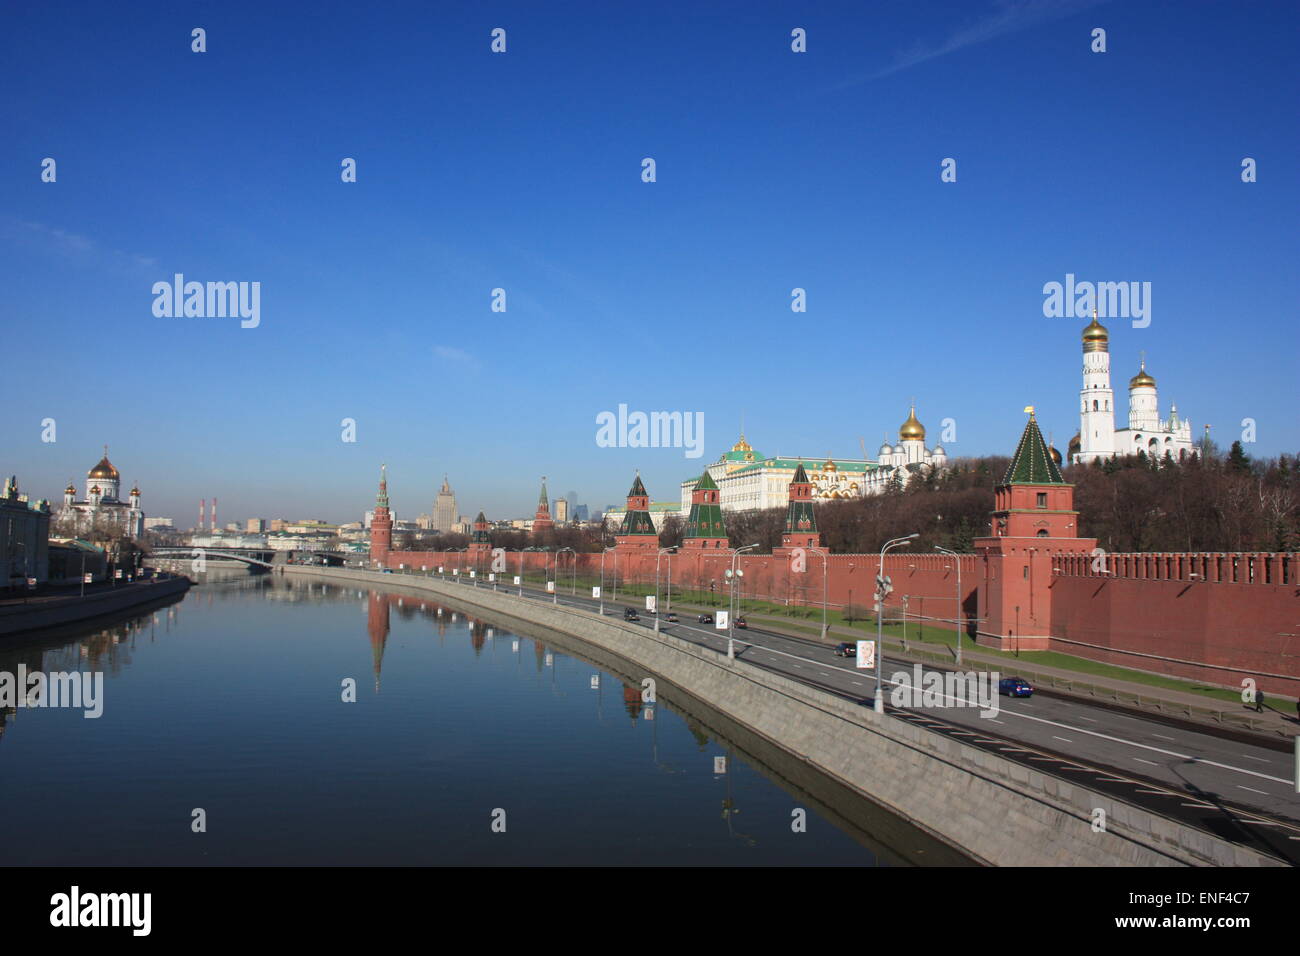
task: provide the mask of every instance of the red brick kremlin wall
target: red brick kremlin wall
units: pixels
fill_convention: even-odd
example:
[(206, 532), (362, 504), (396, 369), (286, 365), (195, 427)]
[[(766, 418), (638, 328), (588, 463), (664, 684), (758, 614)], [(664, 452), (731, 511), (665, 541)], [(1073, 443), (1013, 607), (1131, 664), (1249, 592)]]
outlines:
[[(1050, 590), (1051, 650), (1132, 668), (1238, 687), (1243, 677), (1252, 677), (1267, 694), (1300, 697), (1300, 555), (1264, 554), (1106, 555), (1106, 574), (1094, 572), (1090, 555), (1059, 555), (1036, 591)], [(908, 595), (908, 619), (924, 615), (928, 625), (952, 621), (956, 603), (956, 581), (952, 557), (892, 551), (885, 559), (885, 572), (893, 578), (894, 591), (887, 602), (889, 619), (902, 617), (902, 596)], [(792, 572), (790, 558), (747, 554), (740, 558), (744, 597), (816, 607), (821, 605), (823, 584), (822, 557), (809, 551), (804, 573)], [(879, 555), (831, 554), (827, 562), (828, 604), (838, 610), (848, 603), (870, 609)], [(667, 583), (670, 561), (673, 587), (707, 590), (712, 582), (719, 597), (726, 595), (725, 570), (731, 567), (730, 552), (665, 554), (660, 560), (661, 583)], [(468, 569), (476, 565), (465, 553), (390, 552), (383, 564), (388, 567)], [(977, 589), (983, 578), (982, 560), (974, 554), (960, 557), (963, 610), (967, 620), (977, 615)], [(618, 555), (617, 580), (654, 585), (655, 554)], [(523, 552), (524, 566), (532, 573), (555, 568), (554, 553)], [(600, 554), (577, 554), (578, 576), (599, 577)], [(560, 588), (572, 574), (574, 555), (559, 555)], [(507, 552), (507, 582), (518, 572), (520, 552)], [(614, 551), (605, 556), (607, 587), (613, 584), (616, 566)], [(478, 572), (486, 578), (492, 560), (489, 553), (478, 558)]]
[(1052, 649), (1126, 667), (1240, 688), (1242, 679), (1250, 676), (1267, 693), (1300, 696), (1300, 554), (1142, 554), (1108, 555), (1096, 564), (1087, 556), (1061, 558), (1052, 581)]
[[(957, 581), (952, 558), (942, 555), (909, 555), (893, 552), (885, 557), (885, 572), (892, 577), (894, 592), (886, 603), (896, 617), (902, 614), (901, 597), (909, 596), (908, 613), (951, 622), (957, 601)], [(743, 570), (743, 593), (746, 598), (820, 607), (823, 593), (823, 562), (819, 551), (805, 554), (805, 572), (794, 572), (790, 557), (742, 554), (737, 565)], [(830, 554), (827, 559), (825, 584), (831, 609), (841, 609), (851, 600), (856, 607), (871, 608), (879, 555)], [(709, 590), (711, 583), (719, 596), (728, 593), (725, 572), (731, 568), (732, 555), (728, 550), (684, 552), (659, 558), (660, 584), (666, 587), (670, 568), (674, 589)], [(460, 568), (463, 574), (473, 567), (485, 578), (491, 567), (491, 554), (484, 555), (476, 564), (462, 552), (389, 552), (384, 567), (413, 569)], [(619, 583), (655, 584), (655, 552), (609, 554), (604, 557), (607, 587), (613, 585), (616, 569)], [(960, 557), (966, 617), (976, 616), (977, 559), (973, 554)], [(523, 552), (524, 566), (530, 573), (555, 570), (555, 553)], [(577, 576), (599, 578), (601, 570), (600, 554), (577, 554)], [(573, 575), (574, 555), (567, 552), (560, 554), (558, 578), (562, 586)], [(506, 552), (505, 580), (510, 581), (520, 568), (520, 552)]]

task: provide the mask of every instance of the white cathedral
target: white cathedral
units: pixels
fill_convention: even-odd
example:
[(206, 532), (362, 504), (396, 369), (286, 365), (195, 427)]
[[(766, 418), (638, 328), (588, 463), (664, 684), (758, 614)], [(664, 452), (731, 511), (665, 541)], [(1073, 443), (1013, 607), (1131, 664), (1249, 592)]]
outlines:
[(140, 507), (140, 491), (137, 485), (131, 489), (129, 500), (125, 502), (119, 499), (120, 474), (107, 458), (107, 445), (104, 456), (87, 474), (85, 500), (75, 500), (76, 490), (71, 480), (65, 490), (63, 505), (58, 517), (67, 529), (79, 536), (97, 528), (123, 534), (129, 538), (140, 538), (144, 531), (144, 514)]
[(1083, 386), (1081, 390), (1080, 431), (1069, 444), (1070, 461), (1081, 463), (1123, 455), (1135, 455), (1140, 451), (1151, 457), (1163, 458), (1167, 452), (1174, 460), (1182, 460), (1194, 451), (1190, 421), (1179, 417), (1176, 405), (1171, 405), (1169, 419), (1160, 419), (1156, 382), (1146, 370), (1143, 358), (1138, 374), (1129, 381), (1129, 411), (1127, 428), (1115, 428), (1114, 394), (1110, 382), (1108, 330), (1099, 323), (1094, 309), (1093, 320), (1082, 332), (1083, 364)]

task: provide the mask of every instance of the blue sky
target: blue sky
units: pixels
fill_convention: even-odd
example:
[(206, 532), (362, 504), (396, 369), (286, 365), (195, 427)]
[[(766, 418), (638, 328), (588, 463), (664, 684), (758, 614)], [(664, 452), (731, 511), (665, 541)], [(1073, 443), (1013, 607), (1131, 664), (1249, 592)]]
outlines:
[[(106, 441), (125, 480), (141, 482), (147, 512), (192, 525), (199, 497), (220, 498), (222, 521), (253, 516), (353, 520), (372, 503), (379, 462), (387, 462), (398, 517), (426, 512), (446, 471), (467, 514), (530, 515), (540, 479), (597, 507), (621, 500), (639, 467), (653, 498), (664, 499), (734, 442), (743, 415), (748, 438), (762, 454), (856, 457), (895, 437), (913, 396), (933, 440), (944, 417), (956, 420), (955, 456), (1011, 452), (1031, 403), (1060, 448), (1078, 428), (1079, 320), (1044, 318), (1042, 285), (1074, 273), (1080, 280), (1152, 282), (1152, 324), (1108, 322), (1121, 416), (1142, 349), (1162, 398), (1225, 445), (1256, 419), (1254, 454), (1296, 453), (1297, 260), (1296, 7), (1277, 3), (968, 3), (147, 4), (14, 6), (0, 32), (0, 267), (7, 409), (0, 421), (0, 467), (32, 494), (57, 497), (70, 475), (80, 483)], [(596, 446), (596, 415), (619, 407), (704, 413), (705, 453)], [(261, 282), (261, 321), (154, 317), (152, 285), (179, 272), (194, 280)], [(1241, 183), (1242, 157), (1257, 159), (1259, 182)], [(489, 52), (492, 28), (507, 29), (507, 53)], [(808, 53), (790, 52), (792, 28), (807, 29)], [(340, 182), (342, 158), (358, 160), (358, 182)], [(189, 51), (194, 26), (207, 29), (207, 53)], [(1107, 29), (1107, 53), (1090, 52), (1092, 28)], [(807, 313), (790, 312), (792, 288), (807, 289)], [(957, 159), (957, 183), (939, 182), (944, 157)], [(41, 419), (58, 421), (57, 443), (41, 443)], [(57, 159), (57, 183), (39, 181), (45, 156)], [(489, 311), (493, 287), (506, 289), (507, 313)], [(357, 420), (357, 442), (340, 441), (342, 418)], [(645, 156), (657, 161), (657, 183), (640, 181)]]

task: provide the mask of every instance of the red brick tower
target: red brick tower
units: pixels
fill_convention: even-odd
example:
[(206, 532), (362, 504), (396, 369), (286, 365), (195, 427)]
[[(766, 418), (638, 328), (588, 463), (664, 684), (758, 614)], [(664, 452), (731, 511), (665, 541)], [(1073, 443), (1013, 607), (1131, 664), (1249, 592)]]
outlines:
[(1051, 591), (1053, 555), (1090, 553), (1096, 545), (1096, 539), (1078, 537), (1078, 512), (1073, 509), (1073, 485), (1066, 484), (1029, 407), (1030, 417), (1003, 482), (996, 487), (991, 536), (974, 540), (974, 549), (983, 559), (983, 579), (979, 592), (979, 642), (1005, 650), (1046, 650), (1051, 636)]
[(545, 476), (543, 476), (538, 505), (534, 518), (532, 530), (535, 535), (544, 532), (552, 530), (554, 525), (549, 508), (549, 500), (545, 482)]
[(370, 555), (372, 566), (385, 567), (391, 549), (392, 525), (386, 481), (386, 465), (382, 465), (379, 489), (376, 499), (376, 506), (371, 524)]
[(619, 530), (615, 536), (617, 549), (621, 552), (634, 551), (657, 551), (659, 539), (649, 511), (649, 496), (638, 473), (628, 494), (625, 514)]
[(471, 566), (478, 568), (484, 557), (491, 552), (491, 541), (488, 522), (483, 512), (480, 510), (473, 524), (471, 539), (467, 551)]

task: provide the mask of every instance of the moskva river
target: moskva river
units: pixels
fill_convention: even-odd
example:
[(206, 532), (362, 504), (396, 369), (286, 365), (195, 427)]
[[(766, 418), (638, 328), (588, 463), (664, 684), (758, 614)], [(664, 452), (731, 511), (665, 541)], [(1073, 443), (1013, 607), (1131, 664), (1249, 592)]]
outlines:
[(815, 777), (799, 764), (743, 739), (726, 739), (714, 728), (728, 724), (702, 703), (648, 692), (637, 675), (618, 676), (581, 658), (580, 644), (564, 651), (429, 601), (281, 577), (215, 571), (177, 603), (115, 624), (0, 645), (0, 674), (65, 674), (57, 701), (49, 689), (4, 709), (0, 729), (0, 854), (7, 865), (772, 865), (894, 865), (962, 863), (964, 859), (908, 825)]

